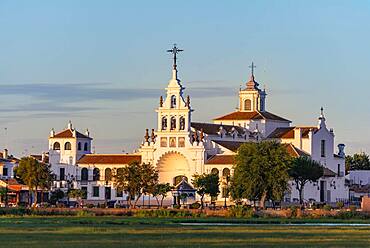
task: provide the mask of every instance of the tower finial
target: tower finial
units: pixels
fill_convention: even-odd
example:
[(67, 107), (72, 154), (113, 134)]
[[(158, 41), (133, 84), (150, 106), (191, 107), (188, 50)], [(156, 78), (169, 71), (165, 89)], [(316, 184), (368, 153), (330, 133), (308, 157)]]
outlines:
[(326, 120), (324, 114), (324, 109), (322, 106), (320, 109), (320, 115), (318, 119), (319, 119), (319, 128), (324, 127), (326, 127), (326, 122), (325, 122)]
[(167, 50), (167, 52), (169, 52), (173, 54), (173, 69), (176, 70), (177, 68), (177, 54), (180, 52), (184, 51), (183, 49), (179, 49), (178, 50), (177, 45), (176, 43), (174, 44), (172, 49)]
[(252, 60), (252, 64), (248, 67), (251, 68), (251, 79), (254, 79), (254, 68), (256, 68), (256, 66), (255, 66), (253, 61)]

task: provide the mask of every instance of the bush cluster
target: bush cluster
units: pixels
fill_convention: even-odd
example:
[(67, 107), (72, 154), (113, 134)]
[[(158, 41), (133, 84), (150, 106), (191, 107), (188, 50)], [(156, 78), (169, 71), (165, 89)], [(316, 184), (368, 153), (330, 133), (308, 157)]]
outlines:
[(255, 217), (255, 215), (254, 210), (250, 207), (242, 205), (237, 205), (235, 206), (231, 206), (228, 212), (228, 217), (243, 218), (248, 218)]

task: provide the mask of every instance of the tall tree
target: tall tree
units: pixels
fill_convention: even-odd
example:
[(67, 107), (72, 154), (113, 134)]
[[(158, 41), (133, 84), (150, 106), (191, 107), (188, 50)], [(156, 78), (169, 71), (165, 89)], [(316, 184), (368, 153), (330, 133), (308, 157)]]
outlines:
[(303, 196), (304, 188), (307, 182), (312, 182), (316, 181), (321, 177), (323, 176), (323, 166), (318, 162), (314, 160), (307, 156), (303, 156), (293, 159), (291, 168), (289, 170), (289, 174), (295, 183), (295, 186), (299, 193), (299, 196), (300, 204), (303, 204)]
[[(128, 196), (128, 203), (130, 207), (135, 207), (139, 198), (144, 194), (150, 191), (158, 182), (158, 173), (152, 165), (148, 164), (141, 164), (137, 161), (133, 161), (128, 166), (114, 170), (113, 173), (113, 179), (114, 185), (118, 190), (122, 190), (127, 192)], [(133, 205), (131, 200), (136, 198)]]
[(204, 203), (204, 195), (208, 195), (212, 197), (216, 197), (219, 193), (219, 178), (218, 174), (213, 173), (207, 174), (206, 173), (199, 175), (197, 174), (193, 176), (192, 183), (195, 188), (200, 196), (201, 198), (201, 206), (203, 209)]
[(37, 192), (40, 188), (42, 191), (49, 188), (52, 182), (53, 178), (52, 171), (51, 173), (50, 165), (42, 163), (35, 159), (31, 157), (23, 157), (20, 161), (18, 166), (14, 168), (15, 178), (29, 187), (29, 191), (34, 193), (34, 199), (33, 206), (36, 206), (37, 202)]
[(370, 162), (369, 155), (366, 154), (362, 152), (363, 153), (357, 153), (352, 156), (351, 155), (347, 155), (345, 159), (345, 164), (346, 170), (347, 172), (351, 170), (370, 170)]
[(248, 199), (252, 201), (260, 201), (260, 207), (264, 208), (266, 199), (277, 200), (281, 200), (288, 187), (289, 176), (288, 171), (292, 158), (288, 153), (285, 146), (274, 141), (263, 141), (265, 142), (253, 143), (246, 143), (240, 146), (235, 158), (234, 173), (231, 182), (231, 194), (234, 199)]
[[(152, 192), (151, 192), (154, 197), (156, 198), (158, 206), (162, 207), (163, 205), (163, 201), (165, 197), (167, 197), (168, 192), (170, 192), (171, 191), (173, 187), (168, 183), (161, 183), (156, 185), (155, 185)], [(160, 202), (159, 200), (159, 195), (161, 198)]]

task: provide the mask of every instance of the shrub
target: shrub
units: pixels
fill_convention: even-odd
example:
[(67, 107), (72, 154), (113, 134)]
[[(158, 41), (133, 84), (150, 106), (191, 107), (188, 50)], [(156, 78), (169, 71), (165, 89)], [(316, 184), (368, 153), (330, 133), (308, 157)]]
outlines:
[(250, 207), (239, 205), (235, 205), (237, 206), (231, 206), (228, 212), (228, 216), (230, 217), (243, 218), (250, 218), (254, 216), (254, 212), (252, 208)]
[(328, 211), (332, 210), (332, 206), (328, 204), (327, 204), (323, 206), (323, 209), (327, 211)]
[(181, 206), (179, 205), (174, 205), (173, 208), (176, 209), (180, 209)]
[(301, 207), (297, 206), (293, 206), (295, 205), (291, 206), (290, 207), (291, 212), (290, 217), (297, 217), (298, 209)]
[(95, 213), (92, 212), (87, 210), (79, 210), (78, 212), (77, 210), (76, 216), (81, 217), (88, 217), (95, 216)]
[(342, 219), (365, 219), (369, 217), (367, 213), (354, 211), (347, 211), (343, 210), (339, 212), (338, 212), (335, 218)]
[(336, 207), (340, 209), (342, 209), (344, 206), (344, 202), (340, 201), (338, 202), (336, 202)]
[(196, 202), (194, 204), (193, 202), (190, 206), (190, 209), (199, 209), (201, 205), (200, 203)]

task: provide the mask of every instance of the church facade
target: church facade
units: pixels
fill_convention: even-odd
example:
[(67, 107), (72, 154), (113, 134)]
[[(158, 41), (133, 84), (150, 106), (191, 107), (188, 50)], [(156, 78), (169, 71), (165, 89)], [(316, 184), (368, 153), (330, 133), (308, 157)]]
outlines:
[[(229, 177), (233, 172), (234, 158), (239, 146), (246, 142), (259, 142), (265, 140), (275, 140), (284, 144), (291, 156), (309, 156), (318, 161), (325, 167), (324, 176), (316, 182), (308, 184), (305, 188), (304, 197), (305, 201), (332, 202), (348, 199), (348, 188), (345, 184), (344, 171), (344, 145), (339, 144), (339, 150), (335, 152), (334, 132), (326, 127), (326, 120), (322, 109), (319, 119), (319, 123), (315, 126), (299, 127), (292, 126), (289, 120), (267, 111), (266, 100), (266, 90), (261, 90), (255, 79), (253, 63), (251, 76), (244, 89), (239, 90), (239, 106), (238, 110), (215, 119), (210, 123), (196, 122), (192, 120), (193, 107), (190, 96), (185, 94), (185, 88), (179, 79), (176, 61), (176, 54), (181, 51), (175, 47), (169, 51), (174, 54), (174, 61), (172, 69), (172, 76), (166, 89), (165, 96), (159, 96), (159, 105), (156, 109), (157, 119), (157, 129), (146, 130), (143, 141), (137, 154), (91, 154), (91, 147), (92, 139), (88, 131), (84, 135), (72, 128), (72, 124), (59, 133), (51, 132), (49, 139), (49, 160), (57, 177), (55, 187), (67, 187), (68, 177), (74, 187), (81, 188), (87, 192), (87, 201), (126, 200), (125, 192), (117, 192), (113, 187), (111, 174), (113, 169), (123, 167), (133, 161), (153, 164), (159, 172), (159, 182), (164, 183), (169, 183), (174, 186), (182, 184), (187, 181), (191, 188), (191, 180), (194, 174), (211, 173), (219, 173), (221, 195), (215, 201), (220, 204), (229, 199), (225, 193)], [(286, 202), (298, 201), (298, 194), (293, 182), (289, 182), (292, 190), (283, 197)], [(175, 200), (172, 195), (167, 198), (167, 204), (172, 204)]]

